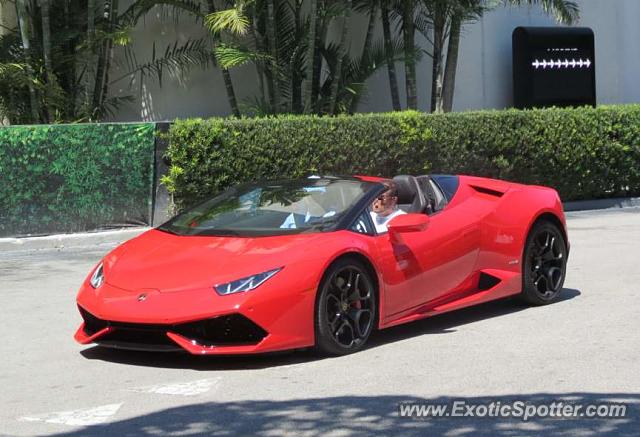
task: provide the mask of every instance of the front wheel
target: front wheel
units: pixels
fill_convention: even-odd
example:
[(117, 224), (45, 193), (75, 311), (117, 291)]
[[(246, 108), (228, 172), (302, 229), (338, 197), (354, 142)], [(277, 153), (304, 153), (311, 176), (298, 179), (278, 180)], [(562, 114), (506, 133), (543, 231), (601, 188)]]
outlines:
[(362, 263), (354, 259), (344, 259), (336, 262), (327, 270), (319, 287), (316, 307), (315, 322), (316, 348), (322, 354), (343, 355), (355, 352), (363, 347), (374, 327), (376, 316), (376, 300), (374, 283), (368, 270)]
[(525, 247), (523, 261), (523, 289), (520, 297), (527, 303), (535, 305), (543, 305), (551, 303), (557, 299), (564, 283), (566, 273), (567, 251), (566, 243), (560, 230), (555, 224), (547, 221), (542, 221), (535, 224), (529, 234)]

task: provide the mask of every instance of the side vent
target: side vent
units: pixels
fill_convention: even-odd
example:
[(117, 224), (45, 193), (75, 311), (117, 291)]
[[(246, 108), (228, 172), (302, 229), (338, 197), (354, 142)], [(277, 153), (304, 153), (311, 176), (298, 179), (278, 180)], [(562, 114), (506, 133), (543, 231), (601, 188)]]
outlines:
[(480, 193), (486, 194), (495, 197), (502, 197), (504, 193), (500, 191), (495, 190), (488, 188), (475, 185), (470, 185), (473, 189)]
[(495, 286), (499, 283), (500, 283), (500, 279), (486, 273), (482, 272), (481, 271), (479, 279), (478, 288), (480, 291), (484, 291), (494, 287)]

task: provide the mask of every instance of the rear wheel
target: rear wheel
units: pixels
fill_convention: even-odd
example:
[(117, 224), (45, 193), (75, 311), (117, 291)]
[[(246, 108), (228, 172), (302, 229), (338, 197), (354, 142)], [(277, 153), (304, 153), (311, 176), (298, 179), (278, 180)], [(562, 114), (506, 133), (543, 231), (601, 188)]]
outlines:
[(376, 302), (374, 282), (367, 268), (360, 262), (354, 259), (342, 259), (333, 264), (326, 272), (318, 290), (315, 319), (316, 349), (324, 354), (341, 355), (352, 353), (363, 347), (373, 329), (376, 318)]
[(557, 299), (564, 283), (566, 271), (567, 251), (566, 243), (560, 230), (556, 225), (548, 221), (540, 221), (535, 224), (529, 233), (525, 247), (523, 262), (523, 289), (521, 295), (522, 300), (533, 305), (543, 305), (551, 303)]

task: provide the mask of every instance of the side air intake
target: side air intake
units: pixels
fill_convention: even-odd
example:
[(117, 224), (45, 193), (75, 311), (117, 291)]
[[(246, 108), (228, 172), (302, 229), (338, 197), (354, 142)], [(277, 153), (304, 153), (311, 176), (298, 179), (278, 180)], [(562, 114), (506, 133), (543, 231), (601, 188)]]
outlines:
[(502, 197), (504, 193), (500, 191), (495, 190), (488, 188), (475, 185), (470, 185), (473, 189), (480, 193), (486, 194), (495, 197)]

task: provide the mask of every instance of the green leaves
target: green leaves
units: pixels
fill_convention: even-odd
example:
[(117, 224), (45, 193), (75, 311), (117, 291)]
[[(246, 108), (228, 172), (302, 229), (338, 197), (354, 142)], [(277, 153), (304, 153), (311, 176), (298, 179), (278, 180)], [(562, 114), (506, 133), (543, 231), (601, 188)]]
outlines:
[(228, 69), (246, 64), (250, 62), (266, 62), (273, 59), (267, 54), (252, 50), (246, 47), (238, 46), (234, 46), (226, 44), (219, 44), (214, 51), (219, 67)]
[(567, 24), (573, 24), (579, 20), (579, 6), (575, 1), (569, 0), (504, 0), (505, 2), (516, 5), (529, 4), (529, 5), (540, 4), (545, 13), (553, 15), (558, 23)]
[(236, 35), (243, 36), (247, 34), (250, 24), (249, 18), (244, 13), (242, 7), (238, 6), (238, 7), (216, 12), (206, 15), (205, 20), (206, 26), (214, 33), (220, 33), (224, 31), (228, 31)]
[(148, 222), (151, 186), (153, 180), (154, 124), (93, 124), (22, 126), (0, 128), (0, 236), (37, 234), (51, 232), (75, 232), (117, 224)]
[(391, 176), (398, 174), (459, 173), (493, 177), (533, 184), (549, 185), (559, 190), (564, 200), (640, 195), (640, 105), (591, 108), (489, 111), (442, 114), (427, 114), (416, 112), (327, 117), (289, 115), (256, 119), (197, 119), (177, 121), (170, 130), (170, 144), (167, 153), (173, 163), (164, 181), (179, 207), (184, 207), (236, 183), (252, 180), (302, 176), (309, 173), (336, 174), (369, 174)]

